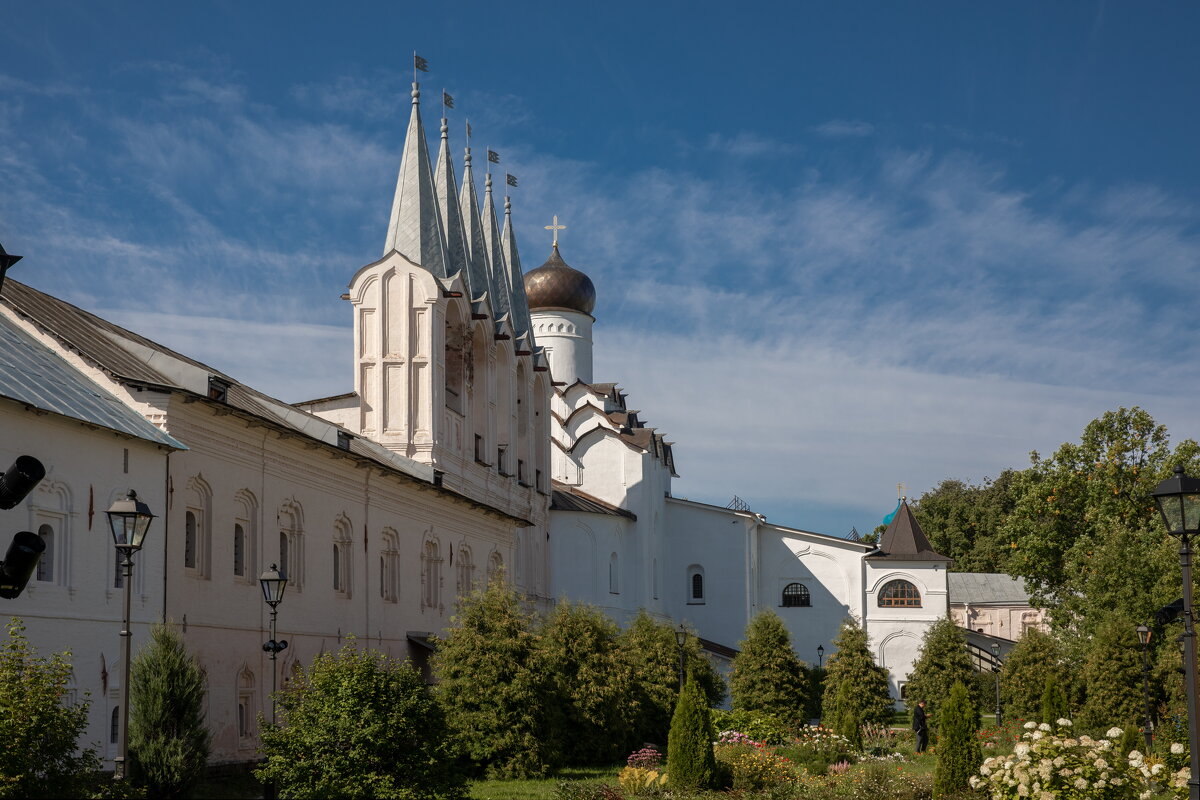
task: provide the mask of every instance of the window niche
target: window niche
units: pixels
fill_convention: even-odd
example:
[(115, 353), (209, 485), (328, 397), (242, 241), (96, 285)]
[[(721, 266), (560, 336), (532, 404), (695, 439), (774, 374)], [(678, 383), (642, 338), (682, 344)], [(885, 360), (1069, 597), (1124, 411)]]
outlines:
[(704, 568), (700, 565), (695, 564), (688, 567), (687, 574), (687, 604), (705, 604), (705, 577)]
[(811, 597), (809, 589), (803, 584), (798, 582), (793, 582), (786, 585), (782, 592), (781, 605), (788, 608), (799, 607), (811, 607)]

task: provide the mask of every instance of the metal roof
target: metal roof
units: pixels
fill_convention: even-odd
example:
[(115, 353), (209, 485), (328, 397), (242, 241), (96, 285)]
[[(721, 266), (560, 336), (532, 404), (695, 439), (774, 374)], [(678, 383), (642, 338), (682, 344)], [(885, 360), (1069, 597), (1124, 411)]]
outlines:
[(952, 560), (936, 553), (905, 500), (895, 514), (890, 524), (881, 537), (878, 551), (866, 557), (872, 559), (886, 559), (904, 561), (935, 561), (948, 562)]
[(1001, 573), (956, 573), (952, 572), (947, 574), (949, 602), (953, 604), (1029, 604), (1029, 597), (1023, 579)]
[(553, 483), (550, 511), (569, 511), (601, 514), (625, 517), (636, 521), (636, 515), (630, 511), (611, 504), (563, 484)]
[(42, 410), (179, 450), (186, 450), (186, 446), (155, 426), (23, 330), (12, 320), (0, 314), (0, 395)]

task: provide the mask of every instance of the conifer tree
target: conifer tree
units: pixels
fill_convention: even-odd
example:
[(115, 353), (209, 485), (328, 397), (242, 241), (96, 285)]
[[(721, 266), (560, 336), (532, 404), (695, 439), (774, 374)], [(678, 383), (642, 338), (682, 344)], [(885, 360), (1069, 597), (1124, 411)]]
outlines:
[(1082, 673), (1083, 682), (1087, 694), (1078, 720), (1085, 728), (1100, 731), (1139, 717), (1143, 703), (1141, 691), (1141, 659), (1134, 625), (1114, 614), (1100, 624), (1088, 650)]
[[(956, 682), (960, 682), (966, 687), (977, 687), (974, 670), (962, 632), (949, 617), (943, 617), (928, 629), (923, 637), (921, 652), (910, 673), (907, 688), (907, 695), (912, 703), (922, 699), (927, 702), (927, 710), (936, 720), (941, 705), (948, 699), (951, 689)], [(981, 706), (980, 697), (972, 697), (973, 708), (977, 709)]]
[(560, 601), (541, 626), (541, 643), (544, 667), (552, 677), (560, 711), (555, 720), (556, 736), (563, 744), (563, 761), (569, 765), (610, 764), (626, 754), (636, 742), (632, 739), (633, 719), (631, 670), (619, 647), (617, 625), (595, 607)]
[[(847, 618), (832, 643), (835, 652), (826, 659), (822, 717), (831, 724), (836, 724), (846, 706), (851, 706), (861, 723), (885, 724), (890, 721), (893, 705), (889, 690), (887, 671), (878, 665), (869, 649), (867, 635), (855, 619)], [(848, 686), (851, 691), (843, 693), (842, 686)]]
[(729, 685), (734, 709), (766, 712), (789, 724), (797, 727), (806, 724), (808, 717), (808, 688), (809, 678), (805, 664), (795, 655), (788, 632), (779, 616), (771, 611), (764, 611), (755, 616), (747, 626), (745, 638), (739, 645), (740, 651), (733, 661)]
[(466, 797), (464, 776), (441, 707), (435, 701), (420, 672), (407, 661), (395, 660), (378, 651), (359, 648), (352, 637), (337, 653), (321, 654), (278, 695), (279, 725), (263, 724), (262, 733), (264, 764), (255, 771), (259, 780), (274, 781), (286, 798), (374, 798), (394, 800), (461, 800)]
[(1051, 725), (1056, 725), (1058, 719), (1070, 719), (1070, 712), (1066, 696), (1056, 678), (1052, 675), (1046, 678), (1043, 686), (1040, 704), (1040, 715), (1039, 720)]
[(833, 727), (835, 732), (847, 740), (855, 752), (861, 751), (863, 747), (862, 727), (863, 723), (859, 706), (853, 700), (855, 693), (854, 687), (849, 682), (844, 682), (839, 686), (837, 701), (835, 706), (838, 710)]
[(934, 797), (953, 796), (967, 788), (969, 778), (977, 772), (982, 762), (982, 753), (977, 735), (976, 721), (979, 717), (979, 710), (972, 700), (966, 685), (959, 681), (955, 681), (941, 707), (937, 759), (934, 775)]
[(670, 727), (667, 760), (668, 780), (673, 791), (716, 788), (716, 763), (712, 744), (715, 737), (708, 704), (698, 684), (689, 673), (675, 708)]
[(151, 797), (181, 798), (201, 775), (207, 763), (211, 736), (205, 724), (205, 676), (198, 662), (187, 651), (182, 637), (171, 625), (155, 625), (151, 628), (150, 639), (130, 664), (129, 752), (131, 771), (137, 782), (146, 786)]
[[(1040, 719), (1042, 696), (1047, 679), (1059, 674), (1062, 666), (1058, 645), (1052, 636), (1035, 628), (1027, 631), (1005, 659), (1001, 671), (1001, 697), (1005, 715), (1010, 718)], [(1053, 719), (1045, 721), (1053, 723)]]
[[(630, 711), (633, 724), (633, 734), (637, 742), (662, 742), (666, 739), (679, 692), (679, 650), (671, 624), (656, 620), (642, 610), (619, 636), (619, 645), (633, 677)], [(710, 707), (721, 704), (725, 695), (725, 682), (700, 651), (698, 639), (689, 634), (685, 647), (685, 659), (688, 670), (695, 678)]]
[(449, 726), (459, 739), (469, 759), (491, 777), (506, 778), (544, 777), (558, 762), (560, 742), (553, 734), (552, 712), (558, 708), (553, 676), (545, 668), (532, 614), (523, 608), (520, 597), (506, 580), (492, 580), (487, 587), (462, 600), (444, 638), (438, 641), (432, 665), (437, 681), (436, 694), (445, 709)]

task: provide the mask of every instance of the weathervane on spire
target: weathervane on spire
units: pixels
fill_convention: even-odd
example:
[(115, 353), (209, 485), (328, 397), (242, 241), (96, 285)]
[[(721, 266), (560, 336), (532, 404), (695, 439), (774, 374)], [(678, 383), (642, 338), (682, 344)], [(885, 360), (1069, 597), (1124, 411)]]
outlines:
[(558, 242), (558, 231), (566, 229), (567, 226), (559, 224), (557, 215), (553, 215), (553, 225), (544, 226), (545, 229), (552, 231), (553, 237), (553, 247), (557, 248)]

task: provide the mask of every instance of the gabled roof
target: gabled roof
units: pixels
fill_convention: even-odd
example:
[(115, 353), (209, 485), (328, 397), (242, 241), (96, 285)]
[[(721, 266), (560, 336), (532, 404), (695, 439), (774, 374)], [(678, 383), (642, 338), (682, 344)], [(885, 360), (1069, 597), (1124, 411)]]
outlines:
[(947, 573), (947, 585), (950, 603), (978, 605), (991, 604), (1030, 605), (1030, 599), (1022, 578), (1001, 573), (952, 573)]
[[(154, 425), (26, 332), (14, 321), (0, 314), (0, 395), (31, 407), (178, 450), (187, 450), (186, 446)], [(11, 289), (16, 282), (6, 283), (6, 291)]]
[(932, 547), (905, 499), (895, 514), (891, 523), (881, 537), (878, 551), (867, 556), (872, 559), (885, 559), (905, 561), (931, 561), (950, 562), (950, 559), (937, 553)]
[(550, 511), (566, 511), (601, 514), (624, 517), (636, 521), (637, 517), (633, 512), (619, 507), (585, 493), (574, 487), (553, 481)]

